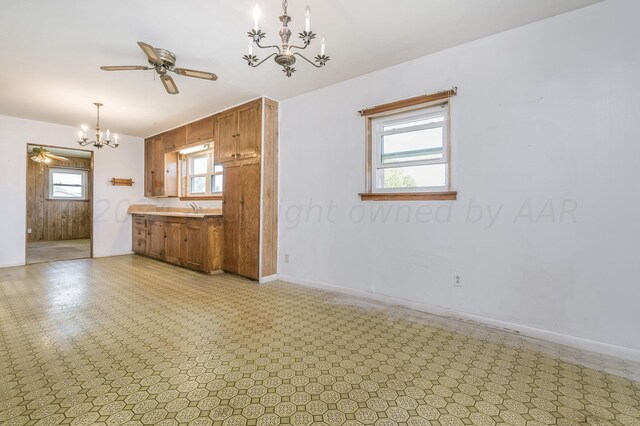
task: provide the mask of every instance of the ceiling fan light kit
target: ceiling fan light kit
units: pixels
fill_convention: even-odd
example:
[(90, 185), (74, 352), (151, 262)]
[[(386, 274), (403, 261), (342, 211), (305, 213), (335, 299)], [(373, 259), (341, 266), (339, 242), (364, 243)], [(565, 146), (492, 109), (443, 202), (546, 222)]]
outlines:
[(174, 95), (180, 93), (173, 79), (168, 73), (174, 73), (178, 75), (197, 78), (214, 81), (218, 78), (216, 74), (208, 72), (176, 67), (176, 57), (174, 53), (164, 49), (154, 47), (146, 43), (140, 41), (136, 42), (146, 55), (150, 66), (101, 66), (101, 70), (111, 71), (148, 70), (155, 70), (164, 86), (167, 93)]
[(100, 129), (100, 107), (104, 105), (102, 103), (94, 102), (94, 104), (97, 108), (97, 119), (95, 131), (95, 140), (89, 140), (86, 134), (87, 126), (82, 125), (81, 130), (78, 134), (78, 144), (82, 146), (90, 145), (90, 144), (99, 149), (100, 149), (104, 146), (108, 146), (112, 148), (116, 148), (119, 146), (118, 139), (118, 135), (114, 133), (114, 141), (111, 140), (110, 130), (107, 129), (106, 134), (105, 140)]
[[(248, 54), (242, 57), (252, 67), (257, 67), (269, 59), (273, 57), (276, 63), (283, 67), (283, 71), (289, 78), (296, 70), (293, 66), (296, 61), (296, 56), (301, 58), (317, 68), (325, 66), (330, 57), (324, 54), (326, 45), (324, 35), (321, 40), (321, 49), (320, 54), (315, 57), (315, 62), (297, 52), (293, 52), (294, 49), (299, 50), (305, 50), (317, 36), (315, 33), (310, 30), (310, 7), (306, 6), (305, 17), (305, 31), (299, 33), (299, 38), (302, 40), (303, 46), (296, 46), (290, 44), (291, 31), (288, 26), (292, 19), (287, 13), (288, 5), (288, 1), (284, 0), (282, 6), (284, 13), (279, 17), (282, 27), (279, 33), (281, 40), (281, 46), (275, 45), (265, 46), (261, 45), (261, 40), (266, 37), (266, 33), (262, 32), (259, 28), (259, 22), (260, 16), (259, 7), (256, 5), (254, 9), (254, 28), (248, 33)], [(257, 56), (253, 54), (253, 47), (254, 43), (258, 48), (265, 49), (274, 49), (278, 50), (260, 61)]]

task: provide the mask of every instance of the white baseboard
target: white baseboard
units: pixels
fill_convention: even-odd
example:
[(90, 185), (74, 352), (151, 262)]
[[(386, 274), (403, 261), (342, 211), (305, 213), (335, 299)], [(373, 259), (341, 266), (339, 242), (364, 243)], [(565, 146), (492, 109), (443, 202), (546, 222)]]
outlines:
[(24, 260), (22, 261), (18, 261), (8, 262), (0, 264), (0, 268), (7, 268), (19, 266), (23, 266), (25, 265), (25, 261)]
[(102, 254), (98, 254), (94, 253), (93, 256), (93, 258), (100, 258), (117, 256), (130, 255), (134, 254), (134, 252), (132, 251), (126, 251), (124, 252), (110, 253)]
[(406, 307), (423, 312), (464, 321), (470, 321), (512, 332), (528, 337), (544, 340), (550, 342), (564, 345), (579, 349), (598, 353), (624, 359), (640, 362), (640, 350), (620, 346), (556, 332), (491, 318), (424, 303), (407, 300), (365, 291), (352, 289), (321, 282), (297, 278), (292, 276), (280, 275), (279, 280), (314, 288), (332, 291), (352, 296), (363, 297), (387, 304)]
[(268, 276), (264, 277), (263, 277), (259, 279), (259, 284), (263, 284), (275, 281), (279, 279), (279, 275), (276, 274)]

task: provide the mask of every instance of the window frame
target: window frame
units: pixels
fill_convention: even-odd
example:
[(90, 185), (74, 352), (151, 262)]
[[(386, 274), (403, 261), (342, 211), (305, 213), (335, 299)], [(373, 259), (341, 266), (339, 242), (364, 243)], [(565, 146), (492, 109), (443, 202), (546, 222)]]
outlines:
[[(220, 164), (216, 165), (214, 161), (214, 152), (212, 147), (209, 147), (202, 150), (187, 154), (183, 154), (186, 161), (186, 172), (184, 175), (187, 181), (186, 188), (186, 194), (182, 195), (182, 197), (194, 198), (203, 197), (201, 198), (222, 196), (223, 191), (217, 192), (211, 191), (211, 184), (214, 176), (223, 176), (223, 170), (216, 172), (215, 170), (216, 166), (224, 167)], [(207, 157), (207, 173), (192, 173), (194, 160), (203, 157)], [(192, 192), (192, 179), (197, 177), (205, 177), (205, 191), (196, 193)]]
[[(450, 191), (450, 174), (451, 170), (450, 159), (450, 138), (449, 133), (450, 111), (448, 101), (434, 105), (424, 106), (403, 111), (392, 111), (370, 117), (369, 122), (370, 132), (369, 143), (371, 148), (370, 171), (370, 188), (372, 193), (395, 193), (418, 192), (428, 193)], [(429, 130), (435, 128), (443, 128), (442, 158), (395, 162), (391, 163), (383, 163), (381, 157), (383, 136), (407, 133), (412, 131)], [(441, 186), (425, 186), (390, 188), (379, 187), (379, 174), (381, 170), (430, 165), (437, 165), (442, 164), (446, 165), (445, 178), (445, 184)], [(384, 131), (382, 127), (386, 125), (406, 122), (421, 118), (426, 119), (443, 115), (443, 122), (430, 123), (399, 129)], [(445, 112), (441, 113), (444, 108)]]
[[(89, 172), (87, 169), (68, 167), (61, 167), (55, 166), (48, 168), (48, 199), (58, 201), (85, 201), (89, 199)], [(82, 185), (75, 185), (55, 184), (53, 177), (54, 173), (63, 174), (78, 174), (82, 176)], [(54, 196), (54, 186), (58, 186), (81, 187), (81, 197), (66, 197)]]

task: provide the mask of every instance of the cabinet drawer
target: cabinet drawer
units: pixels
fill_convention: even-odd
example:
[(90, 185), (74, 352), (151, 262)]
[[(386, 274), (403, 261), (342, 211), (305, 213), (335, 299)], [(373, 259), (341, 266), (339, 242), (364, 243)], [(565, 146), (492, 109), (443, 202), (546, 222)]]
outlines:
[(146, 228), (146, 221), (144, 218), (134, 217), (133, 222), (134, 229), (135, 228)]
[(135, 253), (146, 254), (146, 241), (145, 239), (135, 238), (134, 236), (133, 243), (133, 250)]
[(135, 227), (133, 229), (133, 235), (134, 239), (145, 239), (147, 234), (147, 230), (145, 228)]

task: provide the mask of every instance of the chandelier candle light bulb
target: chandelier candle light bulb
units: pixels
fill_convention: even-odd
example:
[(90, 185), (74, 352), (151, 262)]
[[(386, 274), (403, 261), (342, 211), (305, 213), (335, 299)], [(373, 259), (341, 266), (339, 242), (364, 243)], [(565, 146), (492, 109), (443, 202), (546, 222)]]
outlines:
[[(278, 45), (262, 46), (261, 42), (267, 35), (259, 29), (259, 9), (257, 4), (254, 9), (254, 28), (248, 33), (249, 43), (248, 54), (243, 56), (249, 66), (254, 68), (259, 66), (270, 58), (274, 58), (275, 62), (283, 68), (283, 72), (290, 78), (296, 70), (293, 66), (296, 62), (297, 58), (301, 58), (315, 67), (320, 68), (326, 65), (330, 58), (325, 55), (325, 51), (324, 36), (321, 48), (321, 54), (316, 56), (314, 62), (295, 50), (305, 50), (317, 36), (310, 28), (310, 19), (311, 11), (308, 5), (305, 10), (305, 31), (299, 33), (299, 38), (303, 41), (301, 46), (294, 45), (290, 40), (292, 33), (289, 25), (292, 20), (288, 13), (288, 0), (283, 0), (282, 4), (283, 14), (279, 17), (282, 27), (279, 32), (281, 43)], [(277, 50), (261, 60), (253, 53), (253, 44), (262, 49), (274, 49)]]
[(256, 32), (259, 31), (259, 27), (260, 11), (259, 6), (260, 5), (256, 4), (253, 10), (254, 24), (254, 29)]
[(325, 35), (323, 35), (321, 41), (321, 51), (320, 55), (323, 56), (325, 55), (326, 45), (326, 39)]

